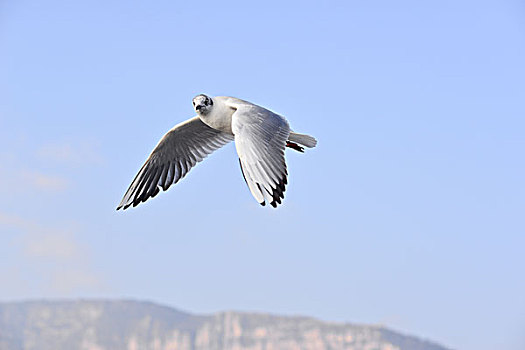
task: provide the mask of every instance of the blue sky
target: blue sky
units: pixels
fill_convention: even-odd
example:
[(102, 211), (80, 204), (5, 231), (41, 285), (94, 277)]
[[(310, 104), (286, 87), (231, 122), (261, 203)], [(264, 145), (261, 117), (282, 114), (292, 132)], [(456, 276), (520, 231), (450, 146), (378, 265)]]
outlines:
[[(19, 0), (0, 3), (0, 196), (0, 300), (66, 297), (97, 297), (147, 299), (201, 314), (228, 309), (309, 315), (327, 320), (374, 323), (430, 339), (457, 349), (523, 349), (525, 338), (525, 183), (525, 7), (521, 1), (355, 1), (295, 2), (224, 2), (32, 1)], [(233, 144), (210, 156), (175, 187), (134, 209), (119, 213), (114, 210), (138, 169), (160, 138), (170, 127), (192, 116), (191, 98), (198, 93), (235, 96), (258, 103), (286, 116), (296, 131), (313, 134), (319, 141), (318, 147), (303, 154), (286, 152), (290, 176), (284, 204), (277, 210), (260, 207), (252, 198), (242, 178)]]

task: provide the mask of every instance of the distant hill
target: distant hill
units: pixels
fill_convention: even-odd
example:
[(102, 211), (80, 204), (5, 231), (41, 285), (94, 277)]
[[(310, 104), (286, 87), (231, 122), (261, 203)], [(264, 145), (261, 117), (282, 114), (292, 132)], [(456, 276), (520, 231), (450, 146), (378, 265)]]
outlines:
[(224, 312), (211, 315), (195, 315), (147, 302), (125, 301), (39, 301), (8, 303), (0, 303), (0, 350), (144, 350), (213, 350), (218, 349), (239, 350), (243, 349), (262, 350), (343, 350), (446, 350), (442, 346), (375, 326), (323, 322), (312, 318), (302, 317), (287, 317), (256, 313)]

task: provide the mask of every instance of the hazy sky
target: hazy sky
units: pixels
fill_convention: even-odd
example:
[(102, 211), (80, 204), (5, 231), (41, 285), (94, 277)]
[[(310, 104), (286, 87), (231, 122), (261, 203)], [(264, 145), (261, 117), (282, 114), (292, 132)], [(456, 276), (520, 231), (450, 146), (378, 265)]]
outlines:
[[(234, 2), (230, 1), (45, 1), (5, 0), (0, 3), (0, 251), (0, 301), (55, 297), (122, 297), (149, 300), (200, 313), (229, 309), (310, 315), (326, 320), (373, 323), (434, 340), (456, 349), (524, 349), (525, 338), (525, 4), (521, 1), (295, 1)], [(294, 130), (313, 134), (319, 141), (318, 147), (303, 154), (287, 151), (290, 178), (283, 206), (276, 210), (258, 205), (243, 181), (233, 144), (211, 155), (176, 186), (134, 209), (118, 213), (114, 209), (150, 151), (169, 128), (193, 115), (191, 98), (199, 93), (236, 96), (266, 106), (288, 118)]]

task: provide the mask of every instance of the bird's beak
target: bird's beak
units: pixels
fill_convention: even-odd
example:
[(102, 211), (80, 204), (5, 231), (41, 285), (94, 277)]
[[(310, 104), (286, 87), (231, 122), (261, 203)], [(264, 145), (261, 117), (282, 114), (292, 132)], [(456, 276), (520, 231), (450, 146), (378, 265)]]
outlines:
[(198, 111), (204, 107), (202, 105), (198, 105), (194, 108)]

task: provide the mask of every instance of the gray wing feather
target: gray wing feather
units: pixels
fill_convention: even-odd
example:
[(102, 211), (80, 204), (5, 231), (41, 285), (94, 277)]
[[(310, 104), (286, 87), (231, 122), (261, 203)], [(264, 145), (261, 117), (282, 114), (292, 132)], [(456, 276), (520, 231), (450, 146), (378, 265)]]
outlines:
[(284, 197), (285, 187), (287, 183), (287, 171), (284, 154), (287, 140), (290, 133), (288, 122), (281, 116), (256, 105), (237, 105), (237, 110), (232, 117), (232, 130), (235, 136), (235, 142), (244, 178), (253, 196), (261, 205), (265, 205), (267, 201), (275, 208)]
[(126, 209), (132, 205), (135, 206), (159, 194), (159, 185), (165, 192), (171, 185), (176, 183), (188, 173), (190, 169), (214, 151), (233, 140), (233, 136), (223, 132), (213, 129), (202, 122), (199, 117), (194, 117), (174, 127), (162, 138), (134, 179), (129, 187), (117, 209)]

